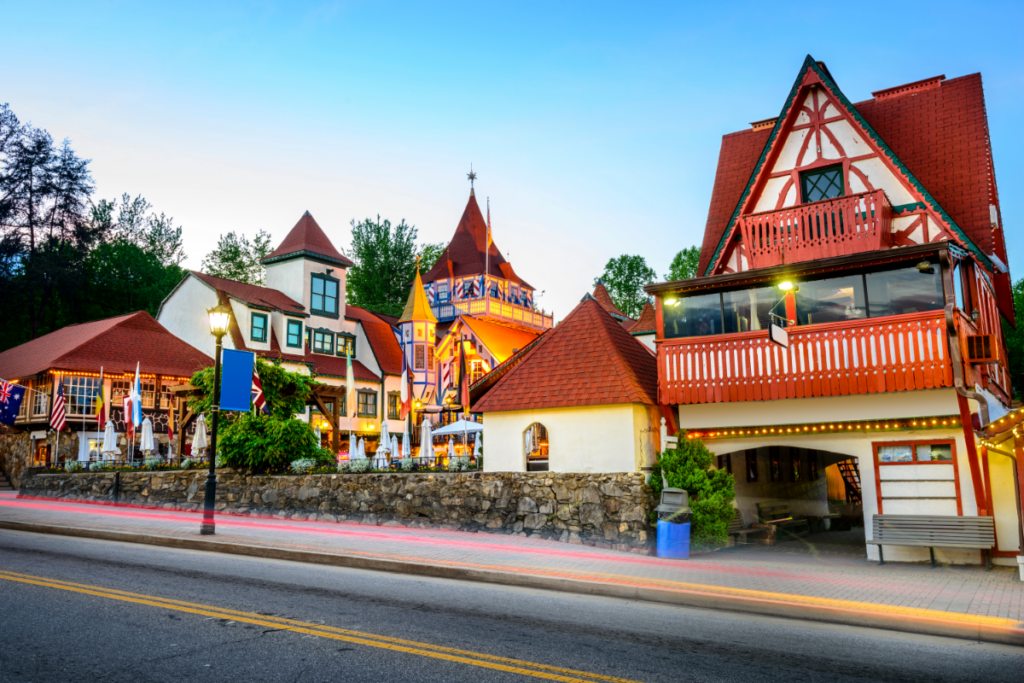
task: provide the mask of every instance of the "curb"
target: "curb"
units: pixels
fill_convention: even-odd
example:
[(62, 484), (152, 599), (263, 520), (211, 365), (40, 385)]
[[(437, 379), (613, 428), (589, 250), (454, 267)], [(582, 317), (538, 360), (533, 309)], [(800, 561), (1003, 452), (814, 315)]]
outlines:
[(253, 546), (194, 538), (184, 538), (95, 529), (0, 521), (0, 529), (81, 538), (85, 538), (307, 563), (503, 585), (717, 610), (872, 628), (1020, 646), (1024, 646), (1024, 630), (955, 621), (787, 602), (743, 597), (690, 590), (671, 590), (648, 586), (609, 583), (579, 579), (383, 559), (347, 554), (296, 550), (269, 546)]

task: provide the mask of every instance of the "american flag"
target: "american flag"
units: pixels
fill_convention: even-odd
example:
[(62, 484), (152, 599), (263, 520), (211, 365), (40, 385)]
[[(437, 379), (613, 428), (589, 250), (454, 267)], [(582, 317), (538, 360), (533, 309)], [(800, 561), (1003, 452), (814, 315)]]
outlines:
[(65, 395), (63, 379), (59, 378), (58, 387), (56, 395), (54, 399), (50, 422), (50, 426), (58, 432), (64, 429), (66, 422)]

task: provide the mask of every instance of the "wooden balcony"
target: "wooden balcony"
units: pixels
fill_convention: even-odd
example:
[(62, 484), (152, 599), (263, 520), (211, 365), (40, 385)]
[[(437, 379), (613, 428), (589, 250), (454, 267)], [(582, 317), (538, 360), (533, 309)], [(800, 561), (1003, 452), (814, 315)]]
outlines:
[(664, 404), (690, 404), (769, 400), (878, 393), (954, 386), (952, 368), (948, 352), (946, 324), (943, 310), (905, 315), (790, 328), (788, 349), (770, 342), (766, 331), (762, 331), (658, 341), (659, 401)]
[(739, 221), (745, 248), (752, 269), (847, 255), (888, 248), (891, 243), (891, 206), (883, 191), (877, 190), (768, 212), (743, 216)]
[(439, 322), (444, 322), (452, 320), (461, 315), (471, 315), (475, 317), (496, 319), (507, 322), (513, 325), (543, 331), (553, 327), (553, 316), (522, 306), (488, 296), (467, 298), (445, 303), (435, 303), (432, 307), (432, 311)]

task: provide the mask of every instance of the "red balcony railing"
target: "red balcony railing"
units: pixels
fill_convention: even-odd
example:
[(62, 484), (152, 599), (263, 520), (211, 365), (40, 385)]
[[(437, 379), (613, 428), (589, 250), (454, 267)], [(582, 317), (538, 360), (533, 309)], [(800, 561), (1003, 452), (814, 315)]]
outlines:
[(753, 269), (889, 248), (891, 241), (891, 206), (882, 189), (869, 192), (816, 202), (775, 211), (744, 216), (739, 220), (747, 256)]
[(946, 387), (953, 386), (952, 366), (948, 353), (944, 311), (931, 311), (887, 318), (869, 319), (790, 328), (788, 349), (770, 342), (765, 331), (658, 341), (659, 383), (659, 401), (664, 404), (687, 404), (767, 400), (862, 394)]

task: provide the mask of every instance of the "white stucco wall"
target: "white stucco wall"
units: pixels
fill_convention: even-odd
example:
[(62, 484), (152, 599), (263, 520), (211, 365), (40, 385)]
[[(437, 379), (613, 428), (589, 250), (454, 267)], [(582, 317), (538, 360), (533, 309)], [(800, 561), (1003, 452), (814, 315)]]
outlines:
[[(343, 319), (345, 315), (346, 299), (346, 269), (337, 265), (328, 265), (304, 258), (297, 258), (271, 264), (266, 268), (266, 286), (280, 291), (304, 306), (308, 313), (311, 308), (311, 273), (325, 274), (327, 270), (331, 270), (330, 276), (339, 280), (339, 315)], [(311, 327), (333, 328), (329, 322), (335, 319), (313, 316), (309, 322)]]
[(634, 335), (634, 338), (642, 343), (653, 351), (656, 351), (655, 340), (657, 335), (653, 332), (648, 334)]
[[(196, 277), (188, 276), (164, 303), (159, 313), (158, 321), (173, 334), (205, 353), (212, 358), (215, 354), (215, 339), (210, 332), (209, 320), (207, 310), (216, 306), (218, 302), (216, 292)], [(225, 348), (234, 348), (230, 335), (224, 337), (223, 343)]]
[(653, 428), (647, 408), (640, 404), (617, 404), (601, 406), (575, 407), (489, 413), (484, 414), (484, 471), (525, 471), (524, 439), (527, 428), (538, 421), (547, 429), (549, 441), (549, 471), (590, 473), (609, 472), (636, 472), (643, 463), (653, 461), (653, 448), (650, 444), (651, 434), (644, 431)]

